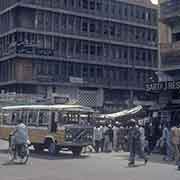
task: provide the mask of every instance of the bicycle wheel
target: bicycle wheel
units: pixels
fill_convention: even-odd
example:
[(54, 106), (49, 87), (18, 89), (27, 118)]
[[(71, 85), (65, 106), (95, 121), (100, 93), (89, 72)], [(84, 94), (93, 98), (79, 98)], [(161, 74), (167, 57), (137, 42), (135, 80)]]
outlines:
[(30, 155), (29, 148), (27, 146), (25, 149), (25, 153), (22, 158), (21, 156), (20, 159), (20, 163), (22, 164), (26, 164), (28, 161)]
[(8, 152), (8, 157), (9, 161), (14, 161), (14, 151), (12, 147), (9, 147)]

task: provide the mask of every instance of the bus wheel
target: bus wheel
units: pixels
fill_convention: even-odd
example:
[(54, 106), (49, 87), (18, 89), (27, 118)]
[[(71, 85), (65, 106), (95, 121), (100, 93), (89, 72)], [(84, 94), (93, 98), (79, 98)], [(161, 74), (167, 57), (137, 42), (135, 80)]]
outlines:
[(73, 149), (72, 147), (73, 156), (78, 157), (80, 156), (82, 149), (82, 147), (74, 147)]

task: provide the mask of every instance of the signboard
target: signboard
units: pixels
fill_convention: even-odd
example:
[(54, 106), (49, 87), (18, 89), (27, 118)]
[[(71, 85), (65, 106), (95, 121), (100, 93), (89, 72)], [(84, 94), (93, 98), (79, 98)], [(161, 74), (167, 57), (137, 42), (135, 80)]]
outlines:
[(179, 90), (180, 88), (180, 81), (168, 81), (164, 82), (160, 82), (150, 83), (145, 85), (146, 91), (159, 91), (174, 90)]
[(71, 83), (76, 83), (83, 84), (83, 79), (79, 77), (73, 77), (71, 75), (69, 79)]

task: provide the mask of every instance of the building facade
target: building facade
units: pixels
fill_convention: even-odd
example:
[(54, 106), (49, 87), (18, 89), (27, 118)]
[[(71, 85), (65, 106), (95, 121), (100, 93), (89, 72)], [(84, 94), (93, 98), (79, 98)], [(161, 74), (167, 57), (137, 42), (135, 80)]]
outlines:
[(144, 84), (149, 82), (150, 78), (156, 78), (155, 72), (158, 70), (158, 55), (157, 8), (151, 4), (149, 0), (44, 0), (0, 0), (0, 89), (6, 92), (41, 94), (47, 95), (54, 93), (69, 95), (71, 99), (75, 99), (83, 104), (95, 107), (116, 107), (125, 104), (131, 100), (149, 100), (153, 97), (145, 92)]
[(171, 125), (175, 125), (180, 124), (180, 67), (180, 21), (179, 23), (180, 15), (180, 1), (176, 0), (160, 0), (160, 20), (159, 24), (160, 30), (160, 48), (161, 52), (160, 65), (159, 82), (152, 83), (148, 86), (147, 90), (158, 94), (157, 103), (158, 105), (156, 111), (158, 111), (161, 122), (170, 121)]

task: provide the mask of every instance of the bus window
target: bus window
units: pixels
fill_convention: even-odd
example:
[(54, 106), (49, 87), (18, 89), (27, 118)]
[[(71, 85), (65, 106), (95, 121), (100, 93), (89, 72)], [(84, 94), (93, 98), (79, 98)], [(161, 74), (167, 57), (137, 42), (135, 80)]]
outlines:
[(17, 120), (17, 113), (13, 112), (11, 114), (11, 124), (14, 125), (16, 124)]
[(39, 112), (39, 126), (48, 126), (48, 112)]
[(33, 112), (29, 112), (28, 123), (29, 126), (36, 126), (37, 124), (36, 119), (37, 121), (37, 118), (38, 112), (32, 111)]
[(27, 123), (28, 113), (27, 111), (22, 111), (21, 116), (21, 118), (24, 124), (25, 122), (26, 126), (28, 122)]

